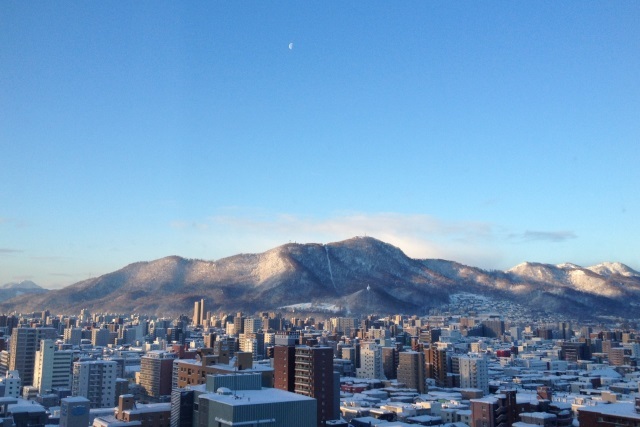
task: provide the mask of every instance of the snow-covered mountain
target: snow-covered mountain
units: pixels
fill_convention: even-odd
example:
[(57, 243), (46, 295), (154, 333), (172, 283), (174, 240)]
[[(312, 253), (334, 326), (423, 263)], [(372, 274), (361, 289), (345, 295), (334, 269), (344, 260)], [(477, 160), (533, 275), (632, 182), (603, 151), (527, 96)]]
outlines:
[(625, 265), (612, 263), (586, 268), (573, 264), (552, 265), (536, 263), (524, 263), (506, 271), (488, 271), (451, 261), (433, 259), (423, 260), (408, 258), (399, 248), (369, 237), (358, 237), (339, 242), (327, 244), (286, 244), (259, 254), (241, 254), (215, 261), (191, 260), (173, 256), (153, 261), (135, 263), (114, 272), (41, 295), (15, 298), (0, 305), (0, 311), (26, 311), (47, 309), (59, 313), (77, 313), (82, 307), (97, 312), (142, 313), (165, 315), (192, 312), (194, 301), (205, 298), (207, 310), (232, 312), (238, 311), (274, 310), (284, 306), (309, 307), (339, 313), (396, 313), (421, 314), (449, 303), (449, 296), (459, 294), (495, 297), (526, 307), (535, 312), (560, 312), (574, 316), (611, 315), (636, 316), (640, 314), (640, 275)]
[(8, 300), (22, 295), (29, 294), (34, 294), (45, 293), (48, 291), (41, 287), (32, 281), (28, 280), (26, 280), (19, 282), (11, 282), (1, 285), (0, 286), (0, 301)]
[(586, 268), (602, 276), (608, 277), (617, 275), (625, 277), (640, 277), (640, 273), (624, 264), (617, 262), (607, 262)]

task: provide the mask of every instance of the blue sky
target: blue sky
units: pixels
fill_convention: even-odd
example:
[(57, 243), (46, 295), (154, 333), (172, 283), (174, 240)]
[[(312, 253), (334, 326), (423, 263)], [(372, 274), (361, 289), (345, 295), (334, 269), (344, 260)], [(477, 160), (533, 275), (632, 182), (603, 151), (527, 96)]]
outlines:
[(572, 262), (586, 266), (605, 261), (621, 261), (639, 270), (640, 171), (640, 2), (286, 2), (6, 2), (0, 5), (0, 283), (29, 278), (46, 287), (59, 287), (121, 268), (128, 263), (175, 254), (191, 258), (216, 259), (242, 252), (260, 252), (290, 241), (327, 243), (365, 234), (396, 244), (410, 256), (451, 259), (485, 268), (505, 269), (526, 260), (551, 263)]

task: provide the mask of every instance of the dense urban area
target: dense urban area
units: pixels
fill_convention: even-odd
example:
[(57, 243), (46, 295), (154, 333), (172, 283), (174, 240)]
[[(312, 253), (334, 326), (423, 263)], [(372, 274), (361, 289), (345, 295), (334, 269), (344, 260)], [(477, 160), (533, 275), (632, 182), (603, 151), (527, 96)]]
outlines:
[(152, 316), (90, 313), (85, 309), (74, 315), (58, 315), (48, 311), (0, 316), (0, 418), (3, 426), (218, 426), (403, 426), (412, 425), (458, 427), (551, 427), (640, 426), (640, 409), (638, 359), (640, 355), (640, 337), (635, 323), (613, 318), (580, 323), (562, 318), (531, 319), (505, 307), (472, 297), (455, 299), (452, 304), (421, 317), (409, 315), (341, 317), (296, 312), (218, 313), (207, 311), (207, 300), (195, 301), (193, 313), (173, 319)]

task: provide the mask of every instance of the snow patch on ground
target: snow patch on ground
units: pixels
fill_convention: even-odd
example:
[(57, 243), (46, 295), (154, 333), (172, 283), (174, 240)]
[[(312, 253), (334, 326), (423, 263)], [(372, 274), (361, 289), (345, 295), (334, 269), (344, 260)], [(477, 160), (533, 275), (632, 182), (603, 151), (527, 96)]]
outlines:
[(457, 303), (469, 301), (475, 301), (487, 303), (491, 302), (493, 300), (487, 296), (470, 293), (465, 292), (461, 292), (450, 295), (450, 299), (451, 303)]
[(336, 313), (341, 312), (343, 308), (339, 306), (334, 304), (324, 303), (300, 303), (298, 304), (289, 305), (278, 308), (283, 310), (294, 311), (296, 310), (301, 311), (316, 311), (331, 312)]

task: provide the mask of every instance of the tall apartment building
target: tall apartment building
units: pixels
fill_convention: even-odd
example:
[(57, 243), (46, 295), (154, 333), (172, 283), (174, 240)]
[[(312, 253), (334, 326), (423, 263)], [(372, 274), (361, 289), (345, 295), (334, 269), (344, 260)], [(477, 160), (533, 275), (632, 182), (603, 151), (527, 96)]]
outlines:
[(484, 336), (488, 337), (501, 338), (505, 331), (504, 321), (498, 317), (492, 316), (482, 321)]
[(242, 313), (243, 312), (237, 312), (233, 320), (234, 328), (234, 334), (237, 335), (244, 333), (244, 322), (245, 318)]
[(169, 352), (158, 350), (154, 350), (141, 357), (140, 362), (140, 385), (144, 390), (146, 395), (154, 400), (162, 396), (171, 396), (172, 381), (173, 363), (176, 358), (176, 354)]
[(22, 385), (33, 385), (33, 371), (36, 361), (36, 356), (37, 336), (35, 328), (15, 328), (11, 336), (11, 342), (9, 346), (9, 370), (14, 371), (18, 371), (22, 380)]
[(609, 350), (608, 355), (609, 364), (612, 366), (623, 366), (628, 362), (631, 355), (631, 349), (623, 347), (614, 347)]
[(463, 356), (458, 358), (460, 373), (460, 388), (474, 388), (482, 390), (485, 395), (489, 393), (489, 386), (488, 363), (486, 358), (482, 357), (477, 357)]
[(92, 329), (91, 334), (92, 346), (97, 346), (106, 347), (110, 343), (111, 333), (108, 329), (102, 328), (97, 329)]
[(399, 360), (398, 349), (395, 347), (382, 347), (382, 353), (383, 373), (387, 379), (397, 379), (397, 371)]
[(82, 328), (69, 327), (71, 328), (65, 328), (63, 335), (65, 344), (70, 344), (75, 346), (79, 346), (81, 342), (82, 336)]
[(54, 340), (57, 336), (57, 331), (52, 328), (24, 328), (14, 328), (11, 337), (10, 345), (9, 364), (8, 370), (18, 370), (23, 386), (29, 386), (33, 385), (35, 361), (36, 352), (39, 348), (40, 340), (49, 338)]
[(356, 323), (354, 318), (340, 317), (335, 318), (331, 318), (328, 324), (328, 329), (333, 332), (346, 336), (350, 336), (356, 328)]
[(382, 347), (374, 342), (365, 342), (360, 344), (360, 366), (356, 370), (356, 376), (359, 378), (385, 379), (382, 362)]
[(73, 360), (73, 351), (61, 351), (56, 349), (54, 340), (41, 340), (40, 345), (40, 350), (36, 351), (34, 373), (34, 380), (33, 385), (38, 388), (40, 395), (57, 388), (69, 388), (71, 385), (71, 371)]
[(239, 335), (238, 339), (239, 349), (242, 352), (246, 352), (251, 353), (254, 360), (262, 359), (264, 356), (264, 333), (260, 332), (252, 333), (248, 333), (246, 332)]
[(436, 386), (441, 387), (445, 387), (449, 386), (447, 383), (448, 364), (447, 363), (447, 353), (445, 349), (439, 349), (436, 347), (431, 347), (424, 350), (425, 358), (425, 375), (427, 378), (431, 378), (435, 380)]
[(319, 347), (299, 346), (295, 348), (295, 369), (294, 392), (298, 394), (314, 398), (317, 400), (317, 421), (319, 426), (324, 425), (324, 421), (333, 420), (338, 418), (338, 411), (336, 389), (334, 381), (333, 366), (333, 349), (329, 347)]
[(403, 382), (409, 388), (416, 389), (421, 394), (426, 393), (426, 388), (424, 366), (424, 353), (412, 351), (399, 352), (399, 362), (397, 370), (397, 377), (398, 381)]
[(194, 390), (175, 387), (172, 389), (171, 404), (170, 427), (193, 427), (194, 405)]
[(243, 333), (247, 334), (250, 333), (255, 333), (259, 332), (262, 328), (262, 320), (261, 318), (253, 317), (249, 317), (244, 319), (244, 326)]
[(89, 399), (91, 408), (102, 408), (115, 407), (117, 402), (116, 389), (116, 382), (117, 362), (113, 361), (99, 360), (93, 361), (74, 362), (73, 367), (72, 396), (81, 396)]
[(273, 363), (274, 369), (274, 387), (283, 390), (291, 392), (295, 392), (295, 345), (276, 345), (274, 349), (274, 359)]

